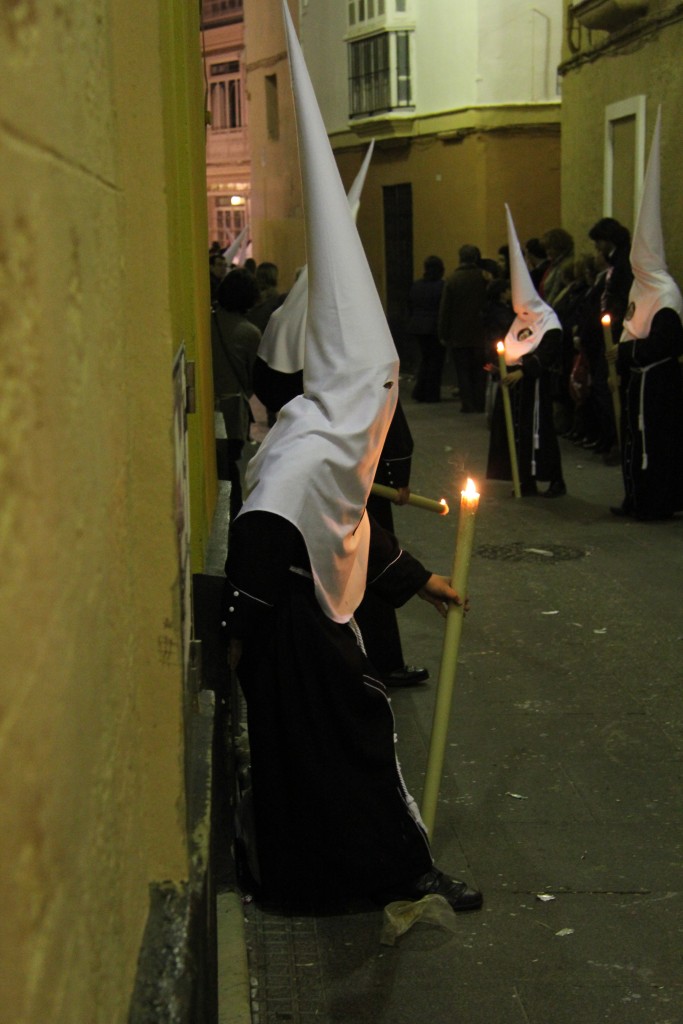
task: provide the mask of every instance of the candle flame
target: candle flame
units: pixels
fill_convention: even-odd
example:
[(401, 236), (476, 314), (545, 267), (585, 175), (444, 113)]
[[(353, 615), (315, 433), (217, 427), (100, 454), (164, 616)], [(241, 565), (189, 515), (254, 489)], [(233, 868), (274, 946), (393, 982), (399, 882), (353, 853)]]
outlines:
[(465, 489), (461, 493), (466, 500), (471, 501), (479, 498), (479, 494), (476, 489), (476, 483), (469, 477)]
[(505, 351), (505, 345), (503, 341), (498, 341), (496, 346), (497, 352), (500, 355), (504, 353)]
[(603, 326), (610, 326), (611, 324), (611, 317), (609, 313), (605, 313), (601, 318), (601, 322)]

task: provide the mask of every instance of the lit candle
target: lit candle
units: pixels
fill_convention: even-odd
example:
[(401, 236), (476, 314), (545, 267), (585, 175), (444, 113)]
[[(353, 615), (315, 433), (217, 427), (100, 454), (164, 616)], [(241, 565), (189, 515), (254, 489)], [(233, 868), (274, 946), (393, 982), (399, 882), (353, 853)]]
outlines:
[(603, 329), (603, 337), (608, 368), (608, 373), (616, 426), (616, 430), (619, 446), (621, 449), (621, 407), (618, 378), (615, 360), (609, 358), (609, 353), (615, 348), (611, 328), (611, 318), (609, 313), (605, 313), (601, 318), (601, 322)]
[[(416, 507), (435, 512), (441, 515), (448, 515), (449, 511), (449, 507), (444, 498), (438, 500), (424, 497), (418, 494), (411, 493), (407, 503)], [(376, 496), (395, 501), (398, 496), (398, 491), (391, 487), (374, 483), (370, 492)]]
[(509, 390), (503, 385), (503, 381), (507, 376), (507, 367), (505, 359), (505, 342), (499, 341), (496, 346), (498, 355), (501, 386), (509, 453), (512, 475), (514, 497), (521, 498), (521, 491), (516, 446)]
[(452, 699), (456, 673), (458, 653), (463, 621), (469, 569), (473, 543), (475, 521), (479, 498), (474, 482), (468, 479), (466, 489), (462, 491), (451, 585), (463, 603), (459, 605), (451, 604), (447, 614), (441, 662), (437, 686), (421, 813), (429, 835), (433, 835), (437, 802), (441, 781)]

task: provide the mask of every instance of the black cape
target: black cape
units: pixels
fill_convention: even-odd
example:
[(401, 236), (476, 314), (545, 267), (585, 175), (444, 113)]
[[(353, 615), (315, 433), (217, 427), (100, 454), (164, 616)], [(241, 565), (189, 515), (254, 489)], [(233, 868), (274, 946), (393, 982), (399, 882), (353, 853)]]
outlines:
[(683, 351), (683, 326), (677, 312), (665, 307), (654, 316), (648, 338), (619, 343), (617, 367), (621, 383), (621, 408), (622, 466), (625, 492), (624, 511), (640, 519), (664, 519), (683, 509), (683, 391), (679, 358)]
[[(338, 625), (325, 616), (315, 596), (305, 546), (299, 531), (279, 516), (264, 512), (248, 512), (235, 520), (226, 570), (227, 577), (224, 616), (230, 634), (242, 640), (243, 650), (237, 672), (247, 703), (256, 845), (262, 896), (288, 905), (336, 896), (370, 896), (413, 879), (430, 869), (432, 860), (426, 835), (415, 815), (396, 760), (393, 716), (383, 683), (361, 647), (351, 625)], [(373, 523), (368, 585), (399, 606), (422, 587), (431, 574), (407, 553), (401, 552), (394, 537)]]
[[(520, 481), (523, 487), (536, 480), (553, 482), (563, 480), (559, 445), (554, 425), (550, 370), (561, 359), (562, 345), (562, 331), (554, 329), (546, 333), (537, 347), (532, 353), (523, 357), (521, 366), (524, 375), (521, 381), (510, 389), (511, 404)], [(487, 471), (487, 479), (511, 480), (512, 476), (501, 388), (498, 388), (492, 418)], [(537, 381), (539, 386), (539, 411), (538, 434), (534, 439), (534, 414), (536, 387)]]

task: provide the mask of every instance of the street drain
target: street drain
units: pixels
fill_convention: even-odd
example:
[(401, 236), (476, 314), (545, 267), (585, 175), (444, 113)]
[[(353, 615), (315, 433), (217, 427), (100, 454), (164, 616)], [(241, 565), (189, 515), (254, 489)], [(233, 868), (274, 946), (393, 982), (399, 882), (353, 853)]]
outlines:
[(533, 545), (522, 542), (516, 542), (502, 545), (495, 545), (489, 544), (480, 546), (477, 550), (477, 554), (484, 558), (495, 560), (519, 562), (550, 563), (561, 561), (577, 560), (586, 556), (585, 549), (553, 544), (543, 544)]

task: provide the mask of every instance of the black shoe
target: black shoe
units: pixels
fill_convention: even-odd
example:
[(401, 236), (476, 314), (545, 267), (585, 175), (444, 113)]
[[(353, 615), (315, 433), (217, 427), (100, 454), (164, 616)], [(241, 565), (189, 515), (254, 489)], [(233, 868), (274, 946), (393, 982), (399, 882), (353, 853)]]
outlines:
[(429, 673), (427, 669), (414, 666), (404, 665), (404, 667), (389, 673), (382, 676), (382, 680), (387, 687), (401, 687), (417, 685), (425, 681), (429, 678)]
[(567, 495), (567, 490), (564, 481), (560, 480), (551, 482), (550, 486), (545, 491), (541, 492), (541, 497), (548, 498), (555, 498)]
[(378, 897), (381, 903), (392, 902), (396, 900), (418, 900), (429, 894), (437, 894), (443, 896), (454, 911), (462, 911), (478, 909), (482, 906), (483, 896), (481, 892), (470, 888), (466, 882), (454, 879), (446, 875), (434, 866), (430, 871), (404, 887), (398, 887), (392, 895)]
[(610, 507), (610, 513), (616, 517), (623, 518), (630, 516), (631, 513), (622, 505), (618, 506), (614, 506)]

